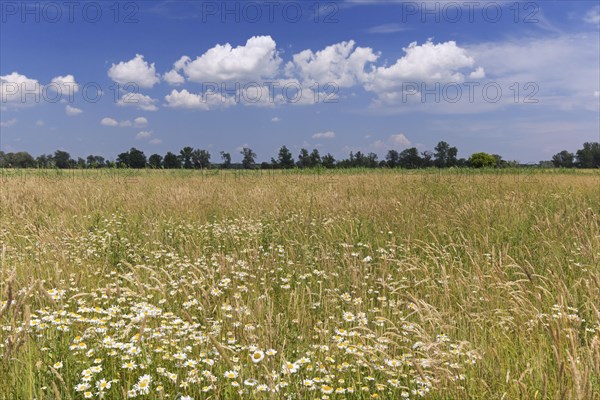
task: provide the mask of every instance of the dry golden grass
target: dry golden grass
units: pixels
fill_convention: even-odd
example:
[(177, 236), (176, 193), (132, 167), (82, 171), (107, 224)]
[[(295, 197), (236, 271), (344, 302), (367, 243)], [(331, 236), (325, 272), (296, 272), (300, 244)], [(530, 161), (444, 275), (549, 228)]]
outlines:
[[(57, 177), (31, 171), (2, 176), (0, 196), (0, 248), (1, 338), (0, 399), (84, 398), (86, 391), (94, 398), (118, 399), (135, 394), (136, 398), (342, 398), (364, 398), (501, 399), (600, 399), (600, 175), (596, 172), (563, 174), (551, 170), (538, 173), (406, 172), (341, 172), (292, 174), (224, 173), (190, 171), (78, 172)], [(250, 357), (270, 349), (277, 351), (256, 363)], [(147, 374), (151, 380), (149, 391), (139, 386)], [(106, 345), (107, 335), (121, 345)], [(95, 386), (104, 378), (110, 388)], [(88, 371), (94, 364), (102, 367), (100, 372)], [(133, 371), (121, 364), (135, 362)]]

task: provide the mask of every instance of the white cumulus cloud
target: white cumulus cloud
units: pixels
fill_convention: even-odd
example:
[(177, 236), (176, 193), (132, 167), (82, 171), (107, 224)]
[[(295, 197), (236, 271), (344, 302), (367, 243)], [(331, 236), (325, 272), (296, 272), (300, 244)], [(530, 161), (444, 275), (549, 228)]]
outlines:
[(160, 81), (160, 78), (156, 71), (154, 63), (150, 64), (144, 60), (144, 56), (137, 53), (134, 58), (125, 62), (120, 62), (117, 64), (112, 64), (112, 67), (108, 71), (108, 76), (114, 81), (121, 84), (134, 83), (143, 88), (151, 88)]
[(76, 116), (82, 113), (84, 111), (78, 108), (67, 105), (65, 109), (66, 114), (69, 116)]
[(292, 56), (292, 60), (286, 64), (286, 74), (290, 77), (296, 77), (305, 84), (310, 85), (316, 82), (322, 85), (329, 83), (334, 83), (341, 87), (350, 87), (356, 84), (364, 81), (367, 75), (365, 68), (367, 64), (375, 62), (379, 56), (375, 54), (371, 48), (365, 47), (356, 47), (356, 43), (352, 40), (335, 44), (315, 52), (311, 50), (305, 50)]
[(336, 136), (335, 132), (331, 131), (328, 131), (324, 132), (320, 132), (313, 135), (312, 136), (313, 139), (332, 139), (336, 137)]
[(128, 93), (123, 95), (117, 103), (118, 106), (131, 107), (136, 107), (139, 109), (146, 111), (157, 111), (158, 107), (154, 104), (158, 101), (146, 95), (139, 93)]
[(102, 119), (100, 123), (105, 126), (115, 127), (119, 125), (118, 121), (115, 120), (115, 119), (108, 117), (106, 117)]
[(79, 86), (75, 80), (74, 75), (66, 75), (64, 76), (58, 76), (52, 79), (51, 83), (60, 88), (61, 93), (65, 96), (68, 96), (75, 93), (79, 91)]
[(144, 117), (138, 117), (134, 119), (134, 126), (140, 128), (145, 126), (148, 125), (148, 120)]
[(404, 134), (400, 133), (395, 135), (390, 136), (389, 141), (392, 144), (398, 146), (407, 146), (412, 145), (410, 141)]
[[(277, 52), (275, 41), (269, 36), (254, 36), (247, 40), (246, 44), (235, 47), (228, 43), (222, 45), (218, 44), (193, 60), (185, 56), (175, 63), (173, 71), (182, 70), (189, 80), (196, 82), (216, 82), (242, 80), (255, 80), (274, 77), (278, 73), (281, 60)], [(178, 82), (179, 78), (171, 74), (171, 79)]]
[[(474, 67), (475, 61), (466, 49), (460, 47), (453, 41), (435, 44), (431, 40), (420, 45), (415, 42), (411, 43), (407, 48), (403, 48), (405, 55), (396, 61), (393, 65), (377, 67), (370, 75), (370, 82), (366, 85), (367, 89), (377, 91), (396, 91), (402, 83), (413, 81), (424, 82), (463, 82), (465, 76), (461, 70)], [(484, 71), (475, 70), (475, 74), (480, 74)]]
[(41, 101), (41, 95), (43, 87), (38, 80), (32, 79), (17, 72), (15, 72), (0, 77), (0, 101), (4, 104), (27, 106), (25, 105), (31, 105)]
[(148, 139), (148, 138), (152, 137), (153, 133), (152, 131), (141, 131), (136, 135), (136, 139)]

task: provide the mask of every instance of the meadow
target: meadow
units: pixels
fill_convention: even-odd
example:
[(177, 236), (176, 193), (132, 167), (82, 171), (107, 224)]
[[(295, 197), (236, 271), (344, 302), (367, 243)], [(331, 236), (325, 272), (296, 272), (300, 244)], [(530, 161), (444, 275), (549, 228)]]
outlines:
[(598, 171), (520, 170), (331, 171), (287, 172), (155, 171), (69, 171), (3, 170), (0, 176), (0, 399), (17, 399), (377, 399), (600, 399), (600, 175)]

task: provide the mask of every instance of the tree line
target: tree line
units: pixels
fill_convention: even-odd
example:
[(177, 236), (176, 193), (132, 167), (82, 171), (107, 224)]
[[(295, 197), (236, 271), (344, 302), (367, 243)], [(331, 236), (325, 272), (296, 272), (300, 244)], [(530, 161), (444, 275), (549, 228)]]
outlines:
[[(347, 168), (395, 168), (414, 169), (435, 167), (440, 168), (462, 167), (481, 168), (502, 168), (519, 166), (519, 162), (503, 160), (500, 155), (481, 152), (474, 153), (467, 159), (458, 157), (458, 149), (441, 140), (432, 151), (420, 151), (414, 147), (399, 151), (390, 149), (381, 161), (376, 153), (351, 152), (346, 159), (337, 160), (329, 153), (322, 156), (317, 148), (310, 151), (302, 147), (296, 159), (285, 145), (280, 148), (276, 157), (269, 162), (256, 163), (257, 154), (250, 148), (245, 147), (240, 152), (242, 159), (241, 163), (233, 163), (230, 153), (223, 151), (219, 153), (220, 163), (212, 163), (210, 151), (203, 149), (195, 149), (188, 146), (181, 149), (178, 154), (168, 152), (163, 156), (155, 153), (147, 157), (143, 151), (134, 148), (119, 154), (115, 161), (96, 155), (90, 155), (85, 159), (81, 158), (73, 159), (67, 151), (58, 150), (51, 154), (43, 154), (35, 158), (26, 152), (5, 153), (0, 150), (0, 167), (25, 168), (57, 168), (61, 169), (74, 168), (112, 168), (199, 169), (219, 168), (226, 169), (240, 169)], [(544, 167), (575, 168), (600, 168), (600, 142), (587, 142), (575, 154), (564, 150), (558, 153), (550, 161), (540, 161), (539, 166)]]

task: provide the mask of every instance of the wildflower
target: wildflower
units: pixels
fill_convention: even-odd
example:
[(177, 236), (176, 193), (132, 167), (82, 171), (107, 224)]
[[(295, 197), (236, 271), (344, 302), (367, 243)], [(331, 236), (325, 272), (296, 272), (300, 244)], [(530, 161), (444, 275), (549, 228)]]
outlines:
[(251, 378), (244, 380), (244, 385), (252, 387), (257, 385), (258, 383), (259, 382), (255, 379)]
[(238, 372), (233, 370), (229, 370), (224, 373), (224, 377), (230, 379), (234, 379), (238, 377)]
[(257, 386), (257, 391), (260, 392), (267, 392), (269, 389), (267, 385), (265, 384), (261, 384)]
[(271, 356), (273, 356), (277, 354), (277, 351), (274, 349), (269, 349), (266, 351), (266, 355)]
[(96, 382), (96, 386), (99, 391), (107, 390), (110, 389), (111, 385), (111, 382), (104, 379), (99, 380), (101, 381)]
[(124, 363), (122, 366), (123, 369), (133, 370), (134, 369), (137, 367), (135, 363), (131, 361)]
[(255, 350), (251, 357), (253, 362), (256, 363), (258, 363), (264, 359), (265, 355), (266, 354), (262, 351), (258, 350)]
[(60, 362), (56, 362), (53, 366), (53, 368), (57, 370), (62, 368), (63, 367), (63, 363), (59, 361)]
[(332, 393), (334, 389), (330, 386), (326, 385), (324, 385), (321, 387), (321, 391), (326, 394), (330, 394)]
[(151, 376), (146, 374), (140, 377), (138, 382), (135, 386), (135, 387), (140, 393), (145, 394), (149, 394), (150, 384), (152, 380)]

